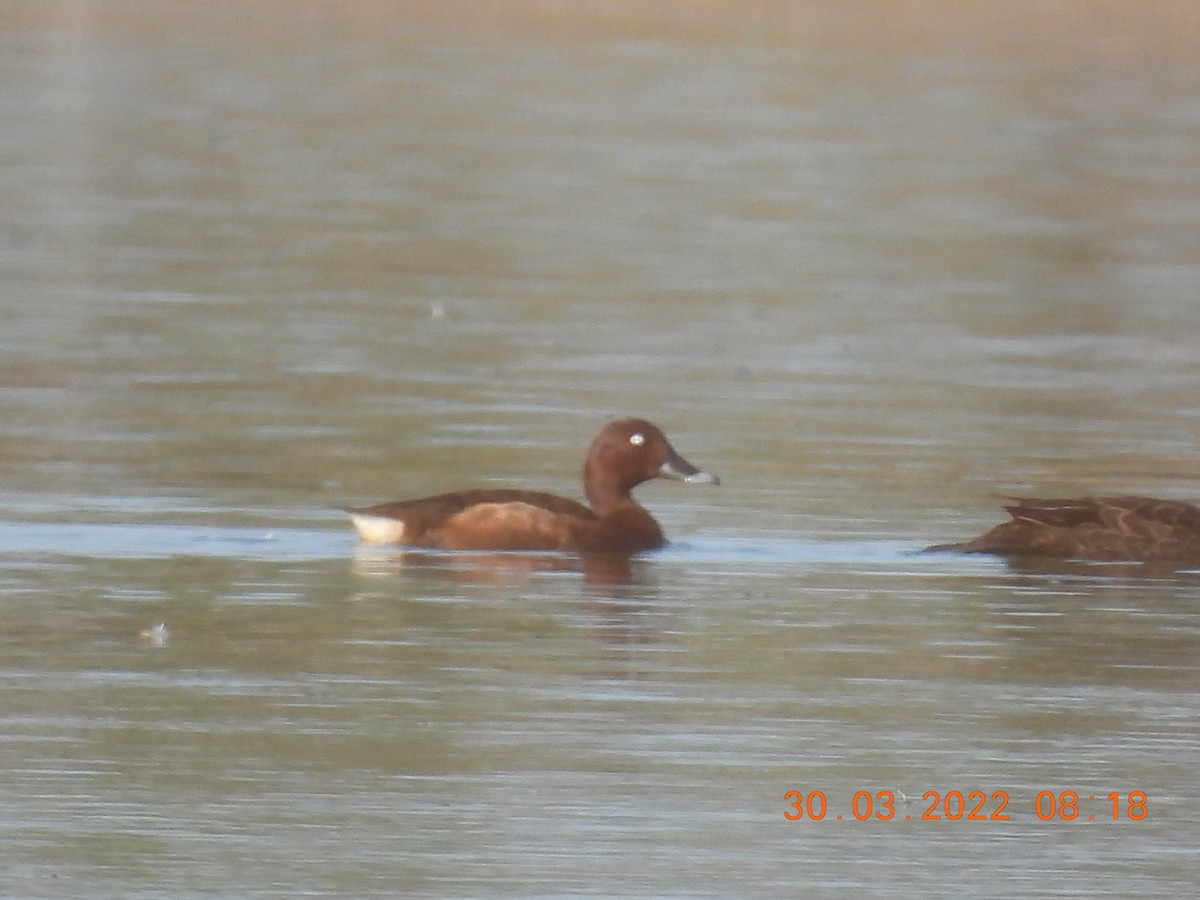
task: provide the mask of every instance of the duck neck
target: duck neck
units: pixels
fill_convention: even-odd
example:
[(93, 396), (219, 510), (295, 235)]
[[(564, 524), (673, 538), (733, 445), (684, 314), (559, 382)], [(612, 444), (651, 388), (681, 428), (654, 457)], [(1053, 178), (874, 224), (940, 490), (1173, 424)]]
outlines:
[(623, 489), (613, 485), (594, 485), (589, 483), (586, 488), (587, 497), (594, 512), (603, 519), (629, 508), (642, 509), (632, 497), (628, 489)]
[(592, 507), (601, 520), (600, 533), (603, 547), (608, 550), (623, 551), (637, 551), (661, 547), (666, 541), (660, 526), (648, 511), (626, 494), (623, 498), (616, 495), (592, 499)]
[(599, 517), (607, 517), (622, 508), (630, 505), (638, 506), (631, 496), (632, 484), (627, 483), (619, 477), (614, 477), (611, 467), (602, 466), (601, 454), (594, 446), (585, 461), (583, 472), (583, 479), (586, 495), (593, 510)]
[(589, 456), (584, 469), (585, 491), (593, 511), (604, 523), (605, 543), (611, 550), (614, 540), (626, 549), (637, 550), (655, 548), (666, 542), (658, 522), (630, 495), (634, 485), (612, 477), (598, 477), (603, 470)]

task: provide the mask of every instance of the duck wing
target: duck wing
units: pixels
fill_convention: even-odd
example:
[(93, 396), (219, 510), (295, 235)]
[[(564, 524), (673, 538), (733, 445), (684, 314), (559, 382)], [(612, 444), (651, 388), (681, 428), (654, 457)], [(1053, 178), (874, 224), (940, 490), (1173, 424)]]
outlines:
[(1014, 519), (1024, 519), (1051, 527), (1072, 528), (1091, 525), (1125, 533), (1137, 534), (1158, 525), (1200, 533), (1200, 508), (1188, 502), (1133, 496), (1115, 497), (1089, 497), (1065, 499), (1012, 498), (1005, 507)]
[(365, 507), (347, 509), (361, 537), (369, 543), (401, 543), (421, 545), (440, 545), (442, 532), (449, 522), (481, 522), (485, 521), (497, 528), (506, 512), (519, 514), (520, 518), (537, 522), (540, 529), (560, 518), (569, 523), (594, 522), (597, 517), (591, 509), (575, 501), (547, 493), (514, 489), (479, 488), (408, 500), (387, 502)]
[(964, 552), (1043, 556), (1079, 559), (1149, 561), (1200, 561), (1200, 507), (1180, 501), (1127, 496), (1062, 499), (1015, 498), (1005, 506), (1012, 518), (971, 541), (939, 548)]

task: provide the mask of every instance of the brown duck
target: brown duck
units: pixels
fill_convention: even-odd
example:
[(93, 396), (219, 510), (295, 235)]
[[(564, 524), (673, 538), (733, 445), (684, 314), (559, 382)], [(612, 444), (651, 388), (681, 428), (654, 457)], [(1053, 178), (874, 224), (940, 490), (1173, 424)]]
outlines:
[(1006, 507), (1012, 518), (971, 541), (933, 546), (929, 550), (1110, 561), (1125, 561), (1184, 565), (1200, 563), (1200, 507), (1186, 502), (1139, 497), (1087, 497), (1075, 499), (1014, 499)]
[(714, 475), (699, 470), (678, 454), (658, 426), (640, 418), (624, 418), (607, 423), (591, 444), (584, 465), (585, 492), (592, 506), (552, 494), (518, 489), (473, 489), (346, 510), (363, 541), (458, 550), (558, 550), (585, 553), (632, 553), (659, 548), (667, 542), (659, 525), (630, 495), (633, 488), (654, 478), (669, 478), (691, 483), (720, 483)]

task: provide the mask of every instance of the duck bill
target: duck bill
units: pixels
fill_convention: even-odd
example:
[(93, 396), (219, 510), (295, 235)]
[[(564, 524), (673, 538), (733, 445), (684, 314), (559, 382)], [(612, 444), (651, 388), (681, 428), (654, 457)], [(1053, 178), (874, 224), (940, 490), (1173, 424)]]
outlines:
[(698, 469), (672, 450), (661, 465), (657, 473), (659, 477), (668, 478), (694, 484), (708, 484), (719, 485), (719, 479), (715, 475)]

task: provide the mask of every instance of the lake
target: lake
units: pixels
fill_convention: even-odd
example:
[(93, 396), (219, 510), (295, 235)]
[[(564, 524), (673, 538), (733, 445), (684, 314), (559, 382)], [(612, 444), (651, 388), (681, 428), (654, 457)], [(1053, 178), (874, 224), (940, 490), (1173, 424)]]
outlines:
[[(977, 534), (1003, 518), (1002, 497), (1111, 493), (1200, 498), (1200, 19), (1188, 4), (907, 4), (881, 19), (873, 3), (459, 3), (100, 3), (51, 8), (17, 2), (0, 30), (0, 611), (0, 894), (25, 897), (756, 896), (1180, 897), (1193, 891), (1200, 832), (1200, 574), (1087, 564), (1035, 566), (917, 551)], [(425, 554), (360, 547), (340, 508), (478, 485), (544, 489), (579, 499), (585, 448), (608, 418), (652, 418), (689, 461), (720, 476), (720, 487), (651, 482), (637, 491), (672, 542), (621, 567), (593, 566), (568, 556)]]

